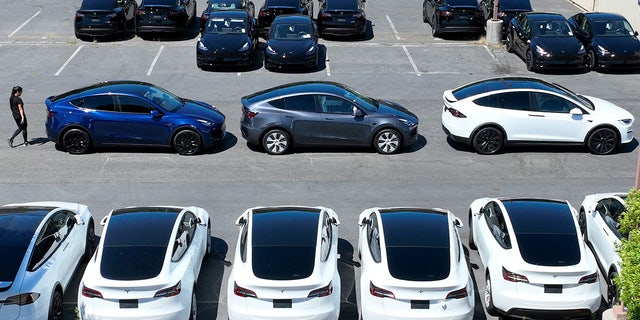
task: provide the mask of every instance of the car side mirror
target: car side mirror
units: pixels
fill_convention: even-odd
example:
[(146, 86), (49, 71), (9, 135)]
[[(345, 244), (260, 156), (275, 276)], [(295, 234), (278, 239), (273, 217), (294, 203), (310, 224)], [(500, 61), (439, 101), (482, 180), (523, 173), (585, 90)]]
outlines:
[(462, 228), (464, 225), (461, 219), (457, 217), (454, 217), (453, 221), (453, 225), (457, 227), (458, 228)]
[(243, 216), (242, 216), (236, 220), (235, 224), (238, 226), (240, 226), (246, 224), (246, 218)]
[(583, 113), (581, 109), (576, 107), (576, 108), (571, 109), (569, 112), (571, 115), (583, 115)]
[(154, 109), (155, 110), (151, 110), (150, 113), (151, 117), (154, 118), (161, 117), (162, 115), (159, 111)]
[(360, 226), (365, 225), (370, 225), (370, 220), (366, 217), (364, 217), (359, 223)]
[(486, 214), (486, 210), (485, 208), (481, 208), (478, 213), (478, 215), (482, 215)]
[(638, 31), (634, 31), (634, 36), (637, 37), (638, 37), (639, 34)]
[(356, 107), (354, 111), (353, 109), (353, 116), (356, 118), (360, 118), (365, 116), (364, 112), (361, 110), (357, 108)]
[(103, 217), (100, 222), (101, 227), (102, 226), (105, 226), (108, 220), (109, 216), (108, 214), (107, 216)]
[(74, 215), (75, 224), (81, 225), (85, 224), (84, 223), (81, 218), (80, 215)]

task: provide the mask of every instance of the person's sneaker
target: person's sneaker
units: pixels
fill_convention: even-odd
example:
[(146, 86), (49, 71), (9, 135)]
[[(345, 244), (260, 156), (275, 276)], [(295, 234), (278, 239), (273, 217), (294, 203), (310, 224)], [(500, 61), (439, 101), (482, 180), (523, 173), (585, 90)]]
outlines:
[(9, 139), (11, 138), (7, 139), (8, 144), (9, 142), (10, 147), (14, 148), (13, 147), (13, 139)]
[(29, 146), (31, 144), (27, 141), (26, 141), (21, 145), (25, 146)]

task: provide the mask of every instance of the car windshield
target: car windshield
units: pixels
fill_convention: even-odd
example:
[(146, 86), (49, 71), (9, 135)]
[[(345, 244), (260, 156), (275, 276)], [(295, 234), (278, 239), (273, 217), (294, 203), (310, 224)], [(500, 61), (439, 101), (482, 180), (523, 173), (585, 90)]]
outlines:
[(448, 219), (446, 214), (436, 213), (399, 210), (401, 211), (381, 211), (381, 215), (387, 256), (387, 262), (390, 274), (397, 279), (412, 281), (434, 281), (448, 278), (450, 271), (450, 253)]
[(557, 20), (539, 21), (534, 20), (532, 23), (532, 32), (533, 36), (538, 37), (574, 37), (573, 33), (569, 25), (566, 21)]
[(290, 7), (299, 7), (300, 4), (300, 0), (266, 0), (266, 6), (277, 7), (275, 6)]
[(6, 214), (6, 208), (0, 213), (0, 257), (2, 257), (2, 263), (0, 263), (0, 282), (12, 282), (14, 279), (23, 260), (30, 242), (37, 228), (41, 222), (43, 216), (49, 211), (34, 215), (22, 212), (18, 215), (10, 214)]
[(326, 0), (326, 9), (329, 10), (358, 10), (358, 5), (357, 0), (344, 1), (340, 0)]
[(156, 277), (162, 269), (170, 238), (178, 213), (173, 210), (169, 211), (138, 210), (136, 211), (110, 215), (101, 255), (100, 272), (104, 278), (115, 280), (140, 280)]
[(594, 36), (603, 37), (611, 37), (630, 36), (634, 36), (634, 31), (630, 24), (626, 20), (620, 19), (618, 20), (597, 20), (591, 21)]
[(143, 0), (142, 5), (148, 5), (152, 6), (155, 5), (172, 6), (177, 5), (178, 1), (174, 0)]
[(556, 83), (554, 83), (551, 85), (561, 91), (564, 94), (577, 101), (583, 106), (589, 109), (594, 110), (595, 110), (595, 105), (587, 98), (574, 92), (567, 88)]
[(112, 10), (117, 7), (116, 6), (116, 0), (83, 0), (81, 5), (80, 10)]
[(477, 0), (446, 0), (445, 3), (445, 4), (453, 6), (472, 6), (477, 7), (478, 3)]
[(213, 1), (210, 1), (209, 5), (211, 9), (216, 10), (226, 10), (239, 9), (244, 8), (243, 4), (244, 0), (217, 0)]
[(152, 101), (166, 110), (174, 112), (184, 105), (183, 99), (164, 89), (157, 86), (148, 86), (147, 90), (144, 94), (144, 97)]
[(314, 267), (319, 215), (319, 210), (306, 211), (298, 209), (264, 212), (254, 211), (252, 229), (252, 266), (255, 276), (262, 279), (279, 280), (292, 280), (308, 278), (313, 272)]
[(345, 90), (344, 97), (349, 100), (357, 104), (368, 111), (373, 112), (377, 111), (379, 104), (376, 99), (369, 97), (363, 95), (349, 87), (342, 85), (340, 87)]
[(551, 266), (567, 266), (574, 265), (580, 262), (581, 258), (580, 245), (572, 213), (567, 204), (563, 202), (549, 201), (515, 200), (511, 201), (503, 201), (513, 227), (521, 255), (524, 261), (532, 265)]
[(227, 18), (211, 18), (207, 24), (206, 28), (205, 33), (216, 34), (245, 34), (247, 29), (247, 21), (243, 19)]
[(530, 2), (531, 1), (525, 0), (500, 0), (499, 2), (500, 10), (505, 11), (531, 11), (532, 9)]
[(276, 24), (271, 27), (269, 35), (269, 39), (288, 40), (306, 40), (312, 38), (312, 29), (310, 24), (302, 23), (284, 23), (282, 24)]

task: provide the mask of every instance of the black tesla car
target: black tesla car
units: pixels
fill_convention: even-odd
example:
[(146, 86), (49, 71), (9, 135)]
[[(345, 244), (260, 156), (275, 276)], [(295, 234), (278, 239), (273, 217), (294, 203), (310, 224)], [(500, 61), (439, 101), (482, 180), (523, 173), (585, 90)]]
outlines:
[(588, 68), (592, 70), (622, 68), (640, 68), (640, 41), (638, 38), (638, 32), (634, 31), (628, 21), (621, 15), (613, 13), (587, 12), (589, 13), (579, 13), (569, 18), (568, 21), (575, 33), (587, 50), (586, 57), (586, 64)]
[(417, 141), (419, 118), (405, 108), (394, 102), (367, 97), (340, 83), (315, 81), (286, 84), (251, 94), (241, 99), (242, 107), (241, 134), (251, 144), (260, 145), (270, 154), (284, 154), (294, 146), (357, 146), (372, 147), (382, 154), (395, 153)]
[(253, 60), (254, 53), (258, 43), (257, 33), (255, 19), (249, 16), (248, 12), (243, 10), (237, 10), (233, 11), (220, 11), (212, 12), (208, 21), (196, 46), (197, 67), (202, 68), (210, 66), (233, 65), (250, 65)]
[[(498, 12), (496, 18), (502, 20), (502, 33), (504, 34), (507, 29), (509, 23), (513, 17), (522, 12), (529, 12), (533, 10), (531, 5), (530, 0), (499, 0), (498, 3)], [(481, 0), (480, 3), (483, 12), (484, 20), (486, 21), (493, 18), (494, 4), (494, 0)]]
[(431, 26), (432, 34), (434, 37), (444, 33), (466, 33), (479, 34), (483, 32), (484, 28), (484, 22), (482, 12), (479, 5), (476, 0), (423, 0), (423, 22), (428, 22)]
[(137, 30), (138, 34), (144, 34), (161, 32), (174, 33), (187, 33), (190, 25), (197, 18), (197, 5), (196, 0), (142, 0), (140, 5), (136, 14), (137, 24)]
[(313, 0), (265, 0), (262, 7), (260, 9), (258, 15), (258, 20), (260, 35), (264, 37), (268, 35), (270, 26), (275, 18), (280, 15), (297, 14), (308, 15), (309, 17), (313, 17)]
[(318, 29), (321, 36), (325, 35), (342, 36), (365, 36), (367, 21), (364, 9), (365, 0), (322, 0), (320, 3), (320, 9), (318, 13), (317, 20)]
[(117, 35), (126, 35), (128, 32), (135, 33), (135, 23), (137, 4), (135, 0), (83, 0), (80, 9), (76, 11), (74, 27), (75, 31), (75, 36), (79, 39), (101, 37)]
[(217, 11), (238, 10), (243, 10), (247, 11), (250, 17), (253, 18), (255, 17), (255, 6), (253, 2), (248, 0), (207, 0), (207, 6), (201, 15), (200, 20), (200, 29), (201, 33), (204, 30), (205, 26), (209, 19), (209, 17), (212, 13)]
[(562, 15), (555, 13), (530, 12), (519, 14), (511, 20), (506, 35), (506, 51), (514, 52), (524, 59), (526, 63), (527, 70), (561, 68), (584, 69), (585, 49), (581, 42), (576, 38), (567, 21)]
[(265, 56), (264, 58), (265, 68), (270, 70), (284, 68), (304, 68), (313, 69), (317, 67), (318, 60), (317, 29), (315, 24), (309, 16), (303, 15), (284, 15), (278, 17), (273, 21), (265, 48)]

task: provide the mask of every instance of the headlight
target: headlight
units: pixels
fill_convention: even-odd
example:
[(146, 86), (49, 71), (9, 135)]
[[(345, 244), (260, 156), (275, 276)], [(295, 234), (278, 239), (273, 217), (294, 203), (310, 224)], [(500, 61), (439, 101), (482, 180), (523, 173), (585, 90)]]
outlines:
[(601, 56), (602, 55), (609, 55), (612, 53), (610, 52), (604, 47), (600, 45), (597, 45), (597, 48)]
[(630, 125), (633, 121), (633, 119), (622, 119), (618, 121), (625, 125)]
[(551, 56), (551, 54), (547, 52), (541, 47), (538, 45), (536, 45), (536, 51), (540, 56), (549, 57)]
[(251, 46), (251, 41), (246, 41), (244, 45), (238, 50), (240, 51), (244, 51), (248, 50)]
[(399, 121), (403, 123), (409, 127), (412, 128), (417, 126), (417, 123), (407, 119), (399, 119)]
[(202, 50), (203, 51), (208, 51), (208, 49), (199, 39), (198, 44), (198, 49)]
[(211, 127), (215, 125), (215, 123), (207, 120), (202, 119), (198, 119), (196, 120), (206, 126)]
[(313, 54), (316, 50), (316, 46), (314, 45), (313, 45), (307, 50), (306, 54)]
[(583, 54), (585, 53), (585, 49), (583, 45), (581, 45), (578, 51), (578, 54)]
[(278, 53), (270, 46), (267, 46), (266, 48), (266, 52), (269, 54), (270, 54), (274, 55)]

